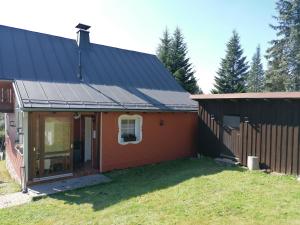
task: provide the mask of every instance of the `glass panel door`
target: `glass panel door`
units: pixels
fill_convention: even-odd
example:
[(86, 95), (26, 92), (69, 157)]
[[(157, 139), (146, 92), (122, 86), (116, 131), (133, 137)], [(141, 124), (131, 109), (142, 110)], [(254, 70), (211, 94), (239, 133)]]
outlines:
[(41, 142), (38, 151), (38, 156), (36, 163), (36, 177), (40, 177), (51, 176), (71, 172), (72, 170), (72, 154), (71, 147), (72, 139), (71, 141), (72, 129), (72, 123), (70, 117), (60, 116), (45, 116), (41, 118), (40, 134), (41, 136), (40, 138)]

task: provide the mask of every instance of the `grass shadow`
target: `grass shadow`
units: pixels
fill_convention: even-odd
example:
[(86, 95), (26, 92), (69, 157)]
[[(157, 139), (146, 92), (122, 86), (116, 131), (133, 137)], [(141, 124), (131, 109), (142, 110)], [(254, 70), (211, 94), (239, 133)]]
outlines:
[(112, 182), (95, 186), (53, 195), (50, 197), (55, 199), (62, 200), (67, 204), (81, 204), (88, 203), (92, 205), (95, 211), (100, 210), (113, 205), (122, 201), (155, 191), (168, 188), (195, 177), (205, 176), (218, 173), (224, 170), (232, 170), (243, 171), (243, 169), (238, 167), (228, 167), (219, 165), (209, 158), (203, 158), (201, 159), (186, 159), (173, 161), (152, 165), (137, 168), (115, 171), (106, 174), (104, 174), (112, 179)]

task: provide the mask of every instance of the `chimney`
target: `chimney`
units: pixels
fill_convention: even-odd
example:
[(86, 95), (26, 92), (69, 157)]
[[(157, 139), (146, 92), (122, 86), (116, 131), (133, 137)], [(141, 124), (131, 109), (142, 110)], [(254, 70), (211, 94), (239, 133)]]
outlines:
[(77, 29), (78, 27), (77, 36), (77, 44), (79, 48), (78, 53), (78, 69), (77, 76), (79, 79), (79, 80), (83, 81), (82, 70), (82, 62), (81, 58), (82, 54), (82, 50), (84, 50), (88, 47), (90, 43), (89, 35), (89, 31), (90, 26), (79, 23), (76, 27)]
[(82, 49), (89, 46), (90, 40), (89, 35), (89, 31), (88, 31), (90, 27), (91, 26), (79, 23), (76, 27), (76, 28), (80, 29), (77, 32), (77, 44), (80, 49)]

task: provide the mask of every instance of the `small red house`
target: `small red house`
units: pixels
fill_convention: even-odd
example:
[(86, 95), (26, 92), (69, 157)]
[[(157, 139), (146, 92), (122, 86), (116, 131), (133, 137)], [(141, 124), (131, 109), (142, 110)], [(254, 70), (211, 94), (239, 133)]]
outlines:
[(189, 99), (189, 94), (182, 89), (154, 55), (110, 47), (91, 43), (89, 36), (89, 25), (78, 24), (77, 41), (70, 39), (4, 26), (0, 26), (0, 111), (5, 112), (6, 142), (6, 150), (7, 166), (12, 175), (17, 179), (29, 183), (77, 175), (83, 175), (96, 172), (103, 172), (191, 156), (195, 151), (195, 145), (197, 126), (197, 103)]

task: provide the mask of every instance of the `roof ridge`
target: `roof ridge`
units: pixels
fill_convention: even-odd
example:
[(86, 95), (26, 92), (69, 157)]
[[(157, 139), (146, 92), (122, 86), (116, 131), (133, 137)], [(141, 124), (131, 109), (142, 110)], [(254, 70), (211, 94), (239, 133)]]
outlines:
[[(44, 33), (37, 31), (35, 31), (27, 29), (16, 27), (9, 26), (0, 24), (0, 27), (3, 27), (9, 29), (13, 29), (25, 32), (29, 32), (37, 34), (44, 35), (56, 38), (59, 38), (67, 40), (76, 42), (76, 40), (71, 38), (60, 36), (54, 34)], [(156, 57), (156, 55), (154, 54), (144, 52), (140, 51), (127, 49), (119, 47), (111, 46), (108, 45), (91, 42), (91, 44), (98, 46), (106, 47), (116, 49), (118, 50), (132, 52), (137, 53), (154, 56)]]
[(13, 27), (5, 25), (0, 24), (0, 27), (3, 27), (9, 29), (14, 29), (16, 30), (34, 33), (42, 35), (45, 35), (54, 37), (64, 39), (75, 41), (75, 39), (73, 39), (65, 37), (52, 34), (39, 32), (40, 31), (35, 31), (27, 29), (17, 27)]

